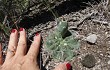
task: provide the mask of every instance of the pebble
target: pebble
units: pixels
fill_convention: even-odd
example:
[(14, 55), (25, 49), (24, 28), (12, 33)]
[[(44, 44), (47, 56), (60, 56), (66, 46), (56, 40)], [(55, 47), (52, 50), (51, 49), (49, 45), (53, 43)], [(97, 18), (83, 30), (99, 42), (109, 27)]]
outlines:
[(93, 34), (89, 35), (87, 38), (86, 36), (86, 41), (87, 41), (94, 44), (95, 43), (97, 39), (97, 35), (96, 34)]
[(108, 64), (110, 64), (110, 60), (109, 59)]
[(96, 62), (96, 61), (95, 57), (91, 54), (87, 54), (81, 62), (84, 67), (91, 68), (95, 66)]
[(100, 55), (103, 56), (102, 52)]
[(110, 56), (107, 57), (110, 58)]

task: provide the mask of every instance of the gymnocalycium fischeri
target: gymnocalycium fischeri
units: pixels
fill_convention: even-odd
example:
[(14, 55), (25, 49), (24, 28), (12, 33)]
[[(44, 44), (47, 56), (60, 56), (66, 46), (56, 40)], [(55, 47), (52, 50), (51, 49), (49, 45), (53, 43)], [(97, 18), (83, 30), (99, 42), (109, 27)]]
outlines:
[(68, 29), (68, 25), (67, 21), (60, 21), (58, 25), (53, 33), (49, 33), (47, 38), (46, 39), (45, 43), (44, 44), (46, 49), (49, 53), (53, 59), (59, 60), (62, 61), (63, 60), (64, 61), (73, 59), (73, 58), (75, 55), (75, 50), (79, 48), (80, 46), (80, 44), (78, 40), (76, 38), (75, 40), (74, 32), (70, 32)]

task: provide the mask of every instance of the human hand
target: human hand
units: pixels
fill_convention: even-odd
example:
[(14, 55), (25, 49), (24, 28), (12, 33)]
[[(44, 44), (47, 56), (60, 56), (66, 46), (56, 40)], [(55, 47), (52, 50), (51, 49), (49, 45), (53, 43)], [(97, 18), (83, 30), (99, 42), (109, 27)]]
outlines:
[[(41, 35), (37, 33), (34, 37), (34, 41), (32, 43), (28, 52), (26, 54), (27, 49), (26, 36), (26, 32), (24, 28), (20, 28), (19, 35), (20, 33), (19, 39), (18, 36), (18, 31), (15, 29), (13, 29), (11, 33), (9, 42), (8, 47), (6, 58), (4, 62), (3, 63), (3, 58), (2, 54), (3, 53), (0, 53), (0, 69), (1, 70), (40, 70), (39, 67), (37, 60), (36, 62), (39, 51), (40, 43), (41, 39)], [(65, 63), (61, 63), (63, 64), (59, 64), (55, 69), (56, 70), (69, 70), (71, 66), (69, 65), (71, 64)], [(0, 52), (1, 52), (2, 52), (2, 47), (0, 43)]]
[[(26, 38), (26, 33), (24, 28), (20, 28), (20, 32), (19, 30), (20, 36), (18, 41), (18, 31), (15, 29), (12, 30), (10, 37), (8, 48), (6, 58), (4, 64), (2, 58), (2, 53), (0, 53), (1, 58), (0, 59), (1, 68), (0, 66), (1, 69), (0, 70), (40, 70), (38, 65), (36, 61), (38, 55), (40, 43), (41, 38), (40, 34), (37, 33), (35, 37), (34, 35), (34, 40), (30, 47), (29, 51), (28, 51), (26, 55), (26, 51), (27, 47)], [(0, 47), (0, 52), (1, 50), (1, 45)]]

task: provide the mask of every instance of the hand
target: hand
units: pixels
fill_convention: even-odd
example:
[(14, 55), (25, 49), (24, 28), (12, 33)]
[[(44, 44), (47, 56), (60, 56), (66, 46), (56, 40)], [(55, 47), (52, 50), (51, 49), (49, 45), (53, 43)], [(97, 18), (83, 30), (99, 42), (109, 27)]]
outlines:
[[(20, 33), (19, 31), (20, 35), (19, 40), (18, 42), (18, 31), (15, 29), (12, 30), (10, 37), (8, 48), (6, 58), (4, 64), (3, 61), (4, 60), (0, 59), (1, 68), (0, 70), (40, 70), (38, 65), (36, 61), (38, 55), (40, 42), (41, 38), (40, 34), (37, 33), (35, 37), (34, 35), (34, 40), (30, 47), (30, 48), (27, 54), (26, 53), (27, 46), (26, 39), (26, 35), (25, 30), (24, 28), (20, 28)], [(0, 54), (1, 58), (2, 56), (2, 54)], [(1, 50), (1, 46), (0, 48)]]
[[(28, 52), (26, 54), (27, 49), (26, 36), (26, 32), (24, 28), (20, 28), (19, 35), (20, 33), (19, 40), (18, 37), (18, 31), (15, 29), (12, 30), (10, 37), (8, 48), (6, 58), (4, 62), (3, 63), (3, 58), (2, 54), (3, 53), (0, 53), (0, 69), (1, 70), (40, 70), (39, 67), (37, 60), (36, 62), (39, 51), (40, 43), (41, 39), (41, 35), (37, 33), (34, 37), (34, 41), (32, 43)], [(71, 64), (69, 64), (65, 62), (65, 63), (60, 64), (54, 69), (57, 70), (69, 70), (71, 66), (69, 65)], [(0, 43), (0, 52), (1, 52), (2, 52), (2, 47)]]

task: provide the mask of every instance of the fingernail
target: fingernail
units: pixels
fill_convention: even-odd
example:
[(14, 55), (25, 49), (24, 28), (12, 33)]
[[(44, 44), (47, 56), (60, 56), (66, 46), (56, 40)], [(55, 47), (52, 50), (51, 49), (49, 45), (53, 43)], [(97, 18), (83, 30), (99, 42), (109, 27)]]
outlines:
[(67, 70), (70, 70), (71, 68), (71, 64), (69, 63), (66, 64)]
[(12, 28), (11, 33), (13, 33), (17, 30), (15, 29), (13, 29)]
[(40, 35), (38, 34), (40, 33), (36, 33), (36, 36)]
[(23, 31), (24, 28), (20, 28), (19, 31)]

